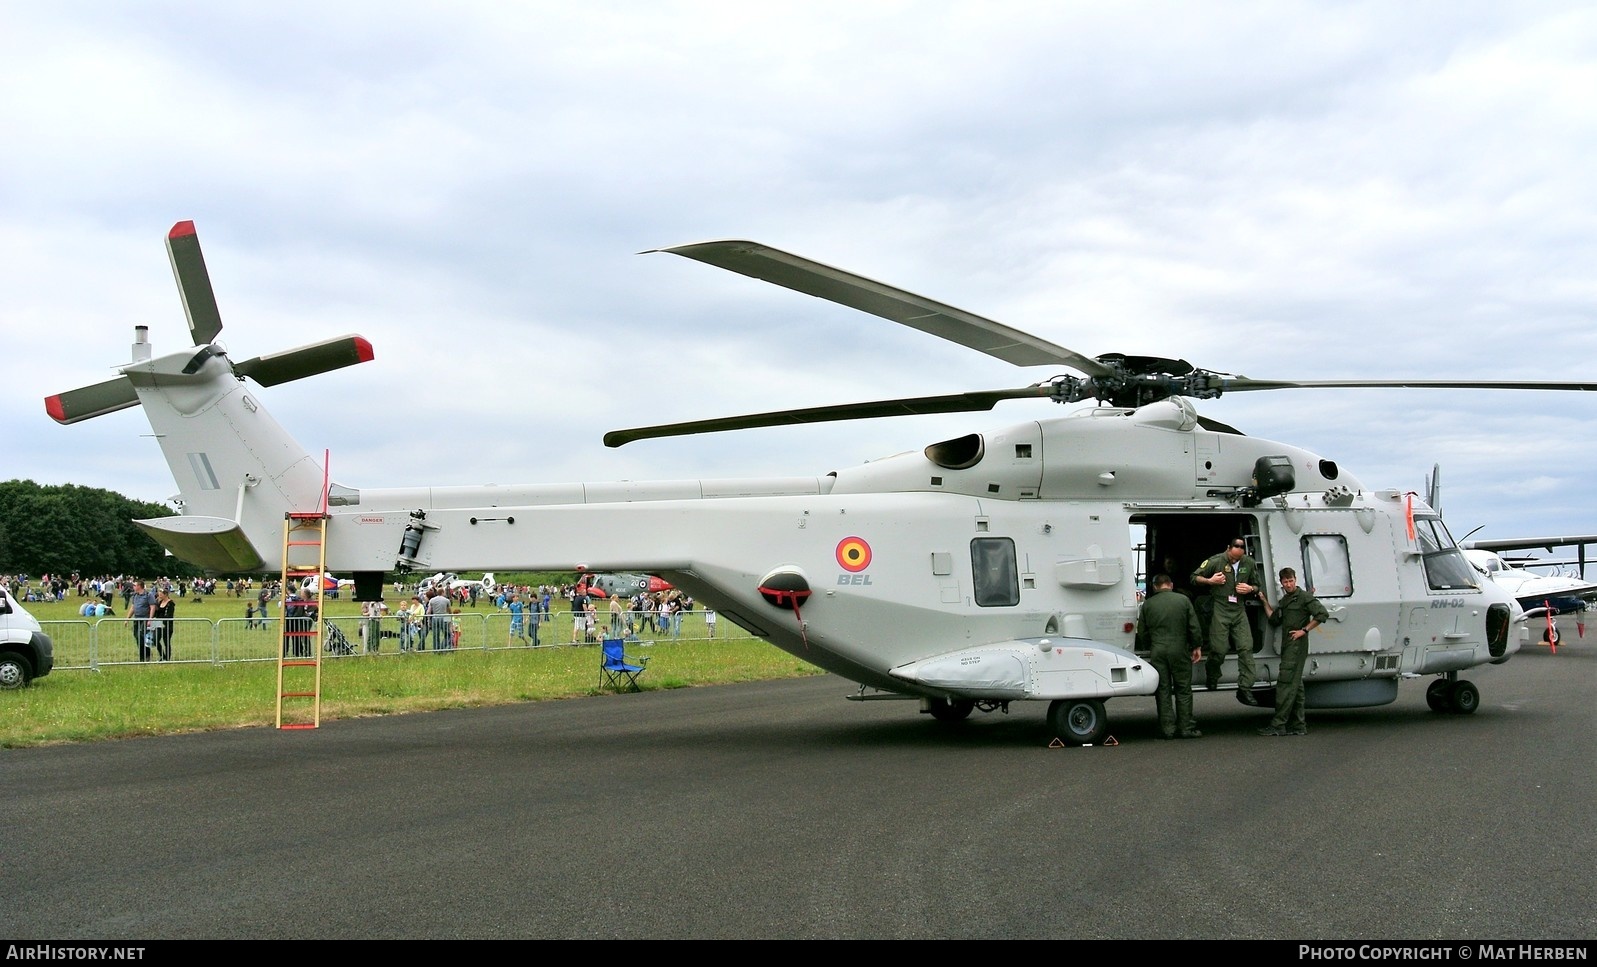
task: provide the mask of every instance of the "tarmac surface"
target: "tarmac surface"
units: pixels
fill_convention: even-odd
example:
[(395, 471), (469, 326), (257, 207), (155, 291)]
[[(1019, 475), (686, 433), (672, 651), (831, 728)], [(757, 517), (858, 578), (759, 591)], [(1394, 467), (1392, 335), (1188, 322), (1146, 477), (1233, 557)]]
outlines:
[(1265, 713), (1239, 705), (1231, 693), (1197, 694), (1201, 740), (1159, 741), (1151, 697), (1110, 701), (1112, 745), (1051, 749), (1041, 702), (940, 725), (909, 702), (843, 702), (854, 686), (834, 676), (325, 723), (314, 732), (258, 729), (0, 752), (0, 813), (7, 817), (0, 936), (13, 940), (216, 938), (1248, 938), (1351, 941), (1582, 940), (1597, 938), (1597, 711), (1597, 634), (1557, 649), (1532, 646), (1504, 665), (1470, 671), (1483, 700), (1470, 717), (1428, 711), (1424, 681), (1406, 682), (1396, 703), (1376, 709), (1310, 713), (1308, 737), (1257, 737)]

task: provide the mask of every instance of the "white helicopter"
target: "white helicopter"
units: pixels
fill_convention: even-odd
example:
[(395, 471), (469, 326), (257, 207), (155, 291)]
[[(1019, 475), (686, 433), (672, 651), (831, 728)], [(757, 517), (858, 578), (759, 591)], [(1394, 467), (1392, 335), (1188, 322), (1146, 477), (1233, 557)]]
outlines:
[[(175, 555), (219, 574), (279, 567), (285, 514), (326, 509), (326, 565), (374, 588), (391, 572), (440, 569), (597, 570), (657, 574), (758, 637), (860, 686), (852, 699), (909, 699), (940, 722), (1025, 701), (1048, 701), (1047, 728), (1068, 745), (1099, 742), (1107, 733), (1106, 699), (1153, 693), (1157, 675), (1134, 647), (1139, 552), (1184, 573), (1240, 535), (1269, 574), (1289, 564), (1330, 610), (1332, 620), (1314, 635), (1305, 680), (1309, 707), (1348, 708), (1391, 703), (1402, 680), (1433, 675), (1426, 698), (1436, 711), (1473, 712), (1480, 694), (1459, 672), (1512, 657), (1526, 638), (1523, 610), (1513, 596), (1472, 570), (1436, 512), (1411, 494), (1368, 488), (1332, 460), (1290, 445), (1255, 438), (1198, 415), (1191, 402), (1228, 392), (1305, 387), (1421, 387), (1597, 390), (1593, 383), (1253, 379), (1194, 368), (1185, 361), (1115, 355), (1088, 357), (960, 309), (753, 242), (723, 241), (660, 249), (854, 307), (1022, 366), (1061, 365), (1080, 372), (1017, 388), (784, 411), (611, 432), (605, 442), (794, 423), (934, 412), (982, 411), (1011, 398), (1100, 403), (1060, 418), (1036, 419), (968, 434), (854, 467), (798, 477), (372, 489), (324, 483), (323, 467), (269, 415), (251, 382), (270, 385), (372, 359), (371, 345), (354, 335), (236, 363), (214, 342), (222, 326), (191, 222), (181, 222), (167, 240), (195, 346), (154, 357), (144, 327), (136, 327), (131, 360), (115, 379), (48, 398), (46, 410), (64, 424), (141, 403), (180, 489), (180, 515), (136, 522)], [(1278, 649), (1255, 620), (1258, 681), (1272, 682)], [(1230, 657), (1220, 687), (1235, 689), (1235, 658)], [(1257, 689), (1256, 702), (1273, 705), (1269, 688)]]
[(492, 572), (485, 573), (481, 579), (475, 580), (460, 578), (455, 572), (439, 572), (418, 582), (418, 593), (430, 593), (436, 589), (441, 589), (450, 594), (462, 591), (469, 591), (474, 588), (481, 594), (491, 593), (498, 585)]

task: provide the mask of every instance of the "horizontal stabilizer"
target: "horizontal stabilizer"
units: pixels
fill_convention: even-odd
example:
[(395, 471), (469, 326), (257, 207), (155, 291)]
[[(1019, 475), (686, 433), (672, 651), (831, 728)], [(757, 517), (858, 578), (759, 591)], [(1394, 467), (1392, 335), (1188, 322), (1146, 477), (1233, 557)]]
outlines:
[(253, 546), (240, 525), (231, 519), (201, 516), (172, 516), (132, 521), (135, 525), (148, 534), (179, 559), (198, 565), (213, 573), (232, 573), (259, 570), (264, 559)]
[(263, 386), (271, 386), (369, 361), (375, 357), (369, 340), (355, 335), (345, 335), (287, 351), (255, 357), (233, 365), (235, 373), (253, 380)]
[(138, 404), (138, 398), (132, 383), (123, 375), (106, 381), (68, 391), (46, 398), (45, 405), (48, 414), (59, 423), (69, 424), (114, 412)]

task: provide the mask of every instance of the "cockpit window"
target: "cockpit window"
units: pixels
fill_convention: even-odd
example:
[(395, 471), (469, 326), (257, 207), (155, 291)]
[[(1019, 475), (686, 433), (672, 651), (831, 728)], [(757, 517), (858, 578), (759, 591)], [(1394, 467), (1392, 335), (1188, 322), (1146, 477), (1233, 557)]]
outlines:
[(1477, 572), (1473, 569), (1440, 520), (1435, 518), (1415, 518), (1414, 523), (1415, 535), (1430, 589), (1435, 590), (1455, 590), (1478, 589)]

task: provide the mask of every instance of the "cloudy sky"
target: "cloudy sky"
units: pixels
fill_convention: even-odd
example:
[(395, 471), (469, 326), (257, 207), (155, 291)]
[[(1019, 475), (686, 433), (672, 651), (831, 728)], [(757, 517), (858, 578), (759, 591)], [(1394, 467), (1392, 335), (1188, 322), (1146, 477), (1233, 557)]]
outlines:
[[(196, 221), (235, 359), (355, 331), (373, 341), (375, 362), (262, 393), (277, 417), (350, 486), (819, 474), (950, 436), (1064, 412), (1048, 402), (1011, 401), (988, 413), (746, 431), (603, 447), (604, 430), (791, 407), (1026, 385), (1058, 371), (1016, 367), (869, 316), (648, 248), (719, 238), (756, 239), (977, 312), (1083, 353), (1157, 354), (1259, 378), (1597, 379), (1597, 9), (1583, 3), (736, 3), (732, 2), (124, 4), (0, 0), (0, 332), (5, 337), (0, 478), (86, 484), (158, 501), (176, 490), (138, 409), (63, 428), (45, 416), (44, 396), (106, 378), (127, 356), (134, 324), (147, 324), (158, 355), (189, 342), (162, 240), (175, 221)], [(1594, 533), (1597, 396), (1573, 393), (1359, 389), (1234, 394), (1199, 409), (1248, 433), (1316, 450), (1373, 487), (1420, 491), (1434, 463), (1442, 465), (1443, 509), (1457, 537)]]

